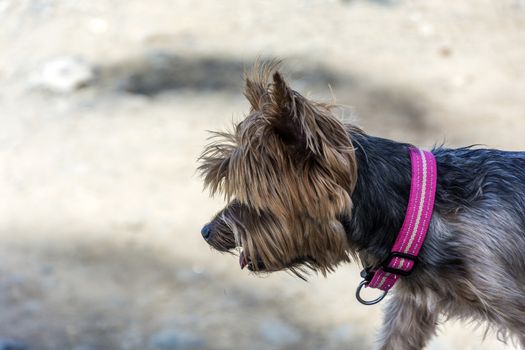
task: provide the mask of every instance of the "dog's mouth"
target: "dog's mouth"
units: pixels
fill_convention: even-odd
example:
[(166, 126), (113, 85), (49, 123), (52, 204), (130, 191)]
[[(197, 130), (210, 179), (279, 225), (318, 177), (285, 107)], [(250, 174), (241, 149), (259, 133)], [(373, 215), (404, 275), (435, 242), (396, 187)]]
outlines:
[(249, 258), (248, 258), (244, 252), (243, 250), (239, 255), (239, 263), (241, 270), (245, 268), (246, 267), (251, 271), (262, 271), (266, 269), (264, 264), (262, 260), (258, 259), (254, 262)]
[(307, 274), (305, 270), (299, 266), (305, 266), (310, 269), (315, 270), (315, 268), (318, 264), (314, 258), (310, 256), (298, 257), (280, 267), (276, 267), (270, 268), (265, 265), (262, 259), (258, 258), (253, 262), (242, 249), (239, 255), (239, 263), (241, 270), (246, 268), (250, 271), (255, 272), (269, 272), (282, 270), (286, 269), (290, 269), (292, 273), (293, 273), (305, 281), (303, 274)]
[(239, 256), (239, 262), (241, 270), (243, 269), (250, 264), (250, 262), (246, 256), (245, 257), (244, 251), (241, 251), (240, 255)]

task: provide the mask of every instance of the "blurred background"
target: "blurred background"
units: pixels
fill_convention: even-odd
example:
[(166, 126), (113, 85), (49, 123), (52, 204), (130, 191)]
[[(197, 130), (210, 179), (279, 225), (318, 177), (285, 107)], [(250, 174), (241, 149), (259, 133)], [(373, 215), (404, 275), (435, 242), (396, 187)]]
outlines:
[[(393, 0), (357, 1), (284, 0), (280, 1), (100, 0), (0, 0), (0, 349), (62, 349), (85, 350), (112, 349), (371, 349), (381, 320), (381, 306), (364, 307), (354, 299), (359, 268), (353, 263), (326, 277), (312, 275), (308, 284), (283, 272), (259, 278), (239, 269), (237, 258), (209, 250), (198, 230), (224, 204), (220, 198), (209, 199), (196, 172), (197, 158), (206, 141), (206, 130), (224, 129), (249, 109), (242, 95), (242, 73), (258, 58), (284, 58), (283, 70), (297, 90), (324, 101), (334, 98), (344, 106), (343, 117), (371, 133), (427, 147), (443, 143), (452, 146), (476, 144), (515, 150), (525, 150), (525, 4), (524, 0), (426, 1)], [(499, 343), (491, 332), (483, 342), (483, 328), (448, 321), (428, 349), (516, 349)]]

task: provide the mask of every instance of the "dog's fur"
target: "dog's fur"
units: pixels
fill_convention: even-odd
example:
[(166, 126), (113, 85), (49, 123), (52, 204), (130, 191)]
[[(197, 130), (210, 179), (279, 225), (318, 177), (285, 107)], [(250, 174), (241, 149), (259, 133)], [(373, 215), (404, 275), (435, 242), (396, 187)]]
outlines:
[[(219, 132), (202, 154), (200, 170), (211, 193), (222, 192), (230, 202), (206, 227), (208, 244), (220, 251), (242, 250), (240, 262), (256, 273), (288, 269), (302, 277), (310, 269), (326, 273), (353, 257), (364, 266), (376, 266), (387, 257), (403, 222), (409, 197), (411, 168), (407, 149), (410, 145), (368, 135), (355, 126), (342, 124), (333, 114), (331, 105), (310, 101), (289, 87), (273, 63), (256, 66), (246, 78), (245, 94), (251, 106), (250, 114), (230, 132)], [(422, 349), (435, 332), (439, 316), (481, 321), (495, 327), (503, 340), (512, 337), (525, 349), (525, 153), (473, 148), (450, 149), (439, 147), (432, 151), (437, 161), (438, 175), (434, 212), (418, 264), (411, 275), (400, 279), (388, 301), (380, 342), (380, 349)]]

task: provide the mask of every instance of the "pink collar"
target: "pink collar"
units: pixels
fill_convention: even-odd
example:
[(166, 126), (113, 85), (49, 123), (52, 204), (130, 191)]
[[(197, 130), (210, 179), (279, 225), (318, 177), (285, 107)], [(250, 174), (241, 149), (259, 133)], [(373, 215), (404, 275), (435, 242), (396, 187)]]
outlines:
[[(375, 304), (382, 300), (387, 293), (395, 284), (400, 277), (409, 275), (415, 266), (419, 252), (423, 244), (431, 218), (433, 209), (436, 189), (437, 171), (436, 162), (432, 153), (415, 148), (409, 148), (411, 163), (411, 186), (408, 207), (404, 221), (390, 254), (380, 267), (373, 269), (365, 269), (361, 274), (364, 279), (357, 289), (356, 296), (359, 301), (366, 305)], [(372, 301), (363, 300), (359, 294), (363, 286), (380, 289), (384, 291), (383, 295)]]

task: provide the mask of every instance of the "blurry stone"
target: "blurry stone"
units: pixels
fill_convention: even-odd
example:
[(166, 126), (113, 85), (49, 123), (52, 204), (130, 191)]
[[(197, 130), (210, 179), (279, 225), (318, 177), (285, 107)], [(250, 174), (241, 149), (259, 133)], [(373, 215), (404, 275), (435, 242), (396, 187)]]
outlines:
[(452, 52), (451, 48), (447, 46), (442, 46), (439, 50), (439, 54), (443, 57), (447, 57), (451, 56)]
[(204, 280), (208, 277), (206, 272), (198, 265), (195, 265), (190, 268), (177, 269), (176, 273), (177, 280), (178, 280), (182, 283), (196, 283)]
[(385, 6), (398, 4), (399, 1), (395, 0), (368, 0), (372, 3), (373, 3)]
[(12, 4), (11, 2), (6, 0), (7, 1), (0, 1), (0, 14), (4, 12), (8, 13), (7, 12)]
[(125, 308), (129, 306), (129, 302), (127, 298), (120, 296), (115, 296), (111, 298), (110, 301), (111, 306), (118, 308)]
[(36, 0), (29, 2), (29, 9), (35, 13), (41, 14), (50, 14), (52, 10), (56, 7), (56, 4), (51, 0)]
[(90, 31), (95, 34), (103, 34), (107, 32), (109, 26), (107, 21), (105, 19), (98, 17), (89, 20), (88, 25)]
[(149, 341), (150, 346), (155, 349), (164, 350), (183, 350), (203, 349), (206, 343), (205, 339), (194, 333), (183, 330), (172, 329), (170, 330), (164, 330), (157, 333), (152, 336)]
[(15, 288), (26, 283), (27, 282), (27, 278), (23, 275), (19, 274), (12, 274), (0, 280), (0, 290), (4, 289), (7, 290), (14, 288)]
[(0, 338), (0, 350), (27, 350), (29, 349), (26, 344), (16, 341), (12, 339), (4, 339)]
[(456, 88), (461, 88), (465, 86), (469, 81), (469, 77), (465, 75), (455, 75), (451, 80), (451, 85)]
[(80, 58), (71, 56), (63, 56), (51, 60), (44, 63), (34, 75), (31, 79), (31, 83), (33, 86), (57, 93), (70, 93), (88, 85), (94, 80), (95, 76), (94, 68), (89, 64)]
[(418, 27), (419, 33), (424, 37), (429, 37), (434, 35), (435, 34), (435, 30), (433, 25), (429, 23), (420, 23)]
[(24, 313), (24, 315), (28, 316), (32, 316), (42, 311), (43, 307), (41, 302), (34, 300), (30, 300), (25, 302), (19, 307), (19, 311)]
[[(400, 1), (396, 0), (367, 0), (371, 3), (372, 3), (385, 6), (398, 4), (397, 3)], [(350, 3), (356, 1), (354, 0), (340, 0), (344, 3)]]
[(143, 344), (142, 333), (137, 325), (130, 325), (123, 334), (121, 333), (119, 342), (120, 347), (119, 348), (123, 350), (130, 349), (139, 349), (143, 348)]
[(90, 345), (83, 344), (81, 345), (77, 345), (72, 348), (72, 350), (96, 350), (96, 348)]
[(194, 264), (193, 266), (192, 264), (192, 272), (198, 275), (202, 274), (206, 271), (205, 270), (204, 266), (198, 264)]
[(300, 331), (295, 328), (287, 323), (277, 319), (268, 319), (263, 321), (259, 329), (260, 334), (266, 341), (276, 347), (285, 347), (290, 346), (296, 344), (300, 341), (301, 337)]
[(344, 344), (352, 342), (357, 337), (356, 332), (353, 326), (347, 324), (345, 325), (341, 325), (335, 328), (330, 332), (329, 337), (336, 343), (340, 344)]

